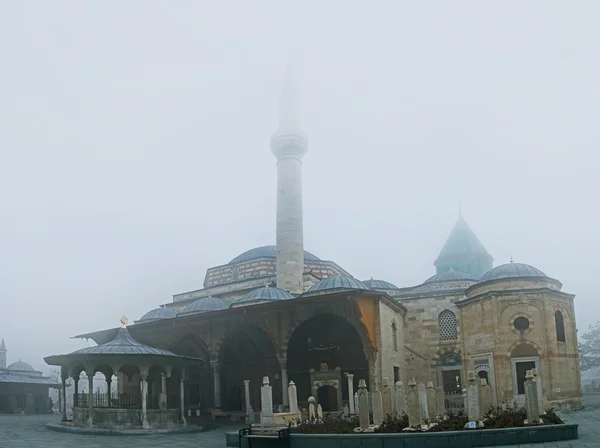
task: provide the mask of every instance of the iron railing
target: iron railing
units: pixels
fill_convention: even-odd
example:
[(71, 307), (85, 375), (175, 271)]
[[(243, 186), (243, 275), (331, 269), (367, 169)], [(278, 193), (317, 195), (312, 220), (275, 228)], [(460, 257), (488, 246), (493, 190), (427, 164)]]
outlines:
[[(134, 409), (141, 409), (141, 395), (135, 395), (115, 392), (111, 393), (96, 392), (92, 394), (92, 406), (95, 408), (109, 408)], [(89, 394), (85, 393), (73, 394), (73, 403), (75, 407), (89, 407)]]
[(444, 394), (444, 399), (445, 409), (453, 413), (457, 413), (462, 410), (464, 410), (464, 400), (461, 394)]

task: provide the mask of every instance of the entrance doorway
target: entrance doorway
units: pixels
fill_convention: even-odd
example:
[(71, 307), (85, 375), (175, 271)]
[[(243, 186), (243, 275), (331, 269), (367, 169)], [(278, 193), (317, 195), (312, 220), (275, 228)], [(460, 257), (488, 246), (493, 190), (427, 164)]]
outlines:
[(526, 343), (522, 343), (513, 349), (511, 355), (511, 362), (513, 385), (513, 394), (517, 403), (523, 403), (525, 399), (525, 377), (527, 371), (535, 368), (539, 373), (540, 369), (540, 364), (537, 350), (529, 344)]
[(462, 358), (457, 353), (449, 352), (442, 355), (438, 360), (436, 364), (438, 379), (438, 384), (441, 384), (444, 392), (445, 404), (446, 410), (451, 411), (455, 413), (464, 408), (464, 401), (462, 397)]
[(317, 403), (321, 405), (323, 412), (333, 412), (338, 410), (337, 395), (338, 394), (337, 389), (332, 386), (321, 386), (317, 391)]
[(525, 390), (526, 372), (537, 367), (535, 361), (518, 361), (518, 359), (515, 363), (515, 369), (514, 374), (516, 379), (517, 393), (519, 395), (525, 395)]

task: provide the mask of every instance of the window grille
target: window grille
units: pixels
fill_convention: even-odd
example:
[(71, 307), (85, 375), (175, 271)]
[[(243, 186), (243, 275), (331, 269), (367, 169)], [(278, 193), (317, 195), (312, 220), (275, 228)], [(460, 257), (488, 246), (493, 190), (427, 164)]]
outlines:
[(393, 346), (394, 351), (398, 351), (397, 338), (397, 327), (395, 322), (393, 322), (392, 325)]
[(446, 310), (439, 314), (438, 321), (440, 337), (440, 340), (455, 340), (458, 338), (457, 333), (457, 328), (456, 317), (454, 313), (450, 310)]

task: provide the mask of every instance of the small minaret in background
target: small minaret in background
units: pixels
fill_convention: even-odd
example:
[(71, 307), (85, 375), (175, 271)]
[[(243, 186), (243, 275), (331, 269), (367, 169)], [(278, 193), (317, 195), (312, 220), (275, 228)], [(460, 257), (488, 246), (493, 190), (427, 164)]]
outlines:
[(7, 365), (7, 349), (4, 340), (3, 338), (0, 344), (0, 369), (6, 369)]
[(301, 174), (302, 158), (307, 151), (308, 142), (306, 136), (300, 127), (298, 118), (290, 70), (288, 70), (280, 98), (279, 109), (279, 128), (271, 138), (271, 149), (277, 160), (277, 201), (276, 224), (276, 241), (277, 253), (276, 257), (277, 279), (277, 287), (293, 293), (300, 293), (304, 291), (303, 284), (304, 262), (303, 233), (302, 188), (302, 178)]

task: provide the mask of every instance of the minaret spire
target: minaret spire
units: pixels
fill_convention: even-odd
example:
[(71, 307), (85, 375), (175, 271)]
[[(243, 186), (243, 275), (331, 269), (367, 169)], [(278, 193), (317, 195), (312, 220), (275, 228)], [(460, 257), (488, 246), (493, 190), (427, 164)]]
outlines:
[(277, 274), (277, 287), (295, 293), (301, 293), (305, 290), (303, 286), (304, 262), (303, 232), (302, 191), (301, 160), (307, 150), (308, 143), (306, 137), (299, 124), (298, 112), (291, 70), (287, 69), (285, 78), (279, 102), (279, 125), (278, 129), (271, 138), (271, 149), (277, 160), (277, 203), (276, 238), (277, 254), (276, 258)]
[(6, 369), (7, 365), (7, 358), (6, 360), (7, 351), (4, 339), (2, 339), (0, 345), (0, 369)]

